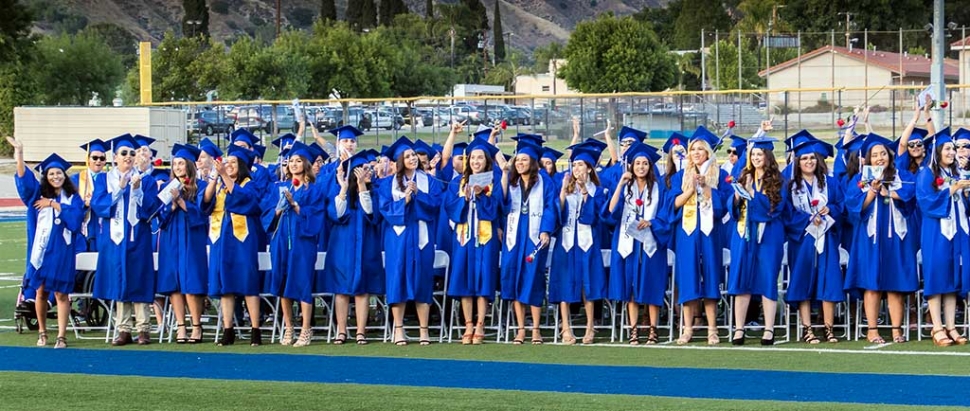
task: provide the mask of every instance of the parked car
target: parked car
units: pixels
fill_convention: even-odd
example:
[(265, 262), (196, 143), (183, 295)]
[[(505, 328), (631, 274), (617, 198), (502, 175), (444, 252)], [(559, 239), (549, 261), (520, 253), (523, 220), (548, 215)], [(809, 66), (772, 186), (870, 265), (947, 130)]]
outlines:
[[(272, 106), (266, 105), (258, 106), (244, 106), (239, 108), (235, 126), (237, 128), (244, 128), (252, 130), (263, 130), (268, 133), (272, 133), (274, 128)], [(279, 124), (278, 131), (297, 131), (297, 127), (294, 113), (292, 107), (281, 105), (276, 106), (276, 122)]]
[(339, 127), (345, 124), (353, 125), (364, 132), (371, 128), (371, 120), (362, 107), (349, 107), (347, 110), (347, 116), (345, 120), (343, 109), (335, 109), (330, 111), (323, 121), (324, 124), (327, 125), (327, 129)]
[(189, 123), (189, 128), (191, 132), (198, 133), (202, 133), (207, 136), (211, 136), (216, 133), (224, 132), (228, 134), (232, 133), (235, 121), (222, 112), (207, 110), (198, 112), (192, 114)]
[(483, 116), (479, 110), (472, 106), (468, 105), (457, 105), (449, 108), (451, 114), (455, 117), (461, 118), (463, 120), (467, 119), (467, 124), (478, 125), (483, 123), (484, 114)]
[(381, 108), (374, 110), (365, 110), (365, 113), (370, 117), (370, 123), (368, 127), (368, 131), (371, 127), (389, 130), (398, 130), (403, 126), (404, 122), (403, 118), (395, 114), (391, 111), (385, 108)]

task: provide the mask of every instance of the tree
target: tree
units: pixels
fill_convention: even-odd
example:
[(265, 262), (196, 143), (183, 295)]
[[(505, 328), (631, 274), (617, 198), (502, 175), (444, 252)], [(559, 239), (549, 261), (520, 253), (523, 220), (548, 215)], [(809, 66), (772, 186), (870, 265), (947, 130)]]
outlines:
[(346, 9), (345, 18), (350, 28), (356, 30), (360, 30), (361, 26), (363, 0), (348, 0)]
[(602, 93), (664, 90), (676, 84), (676, 60), (660, 42), (648, 24), (629, 17), (617, 18), (607, 12), (594, 20), (578, 23), (563, 52), (567, 62), (559, 69), (558, 76), (565, 79), (569, 87), (585, 93)]
[(496, 0), (495, 2), (493, 14), (493, 33), (494, 51), (495, 61), (504, 61), (506, 54), (506, 50), (504, 36), (501, 19), (500, 8), (500, 0)]
[(381, 0), (379, 11), (379, 24), (386, 26), (390, 26), (394, 21), (395, 17), (401, 14), (406, 14), (410, 12), (406, 4), (401, 0)]
[[(932, 20), (932, 7), (927, 7), (927, 3), (920, 0), (901, 0), (897, 1), (863, 0), (848, 2), (836, 2), (820, 0), (791, 0), (785, 2), (785, 8), (778, 9), (779, 18), (790, 23), (792, 32), (799, 30), (810, 33), (802, 35), (803, 50), (810, 50), (831, 44), (830, 30), (835, 30), (836, 46), (844, 46), (845, 18), (840, 12), (851, 12), (851, 31), (861, 32), (866, 29), (873, 31), (896, 31), (900, 29), (922, 29), (923, 25)], [(896, 50), (900, 47), (898, 35), (870, 36), (869, 41), (881, 50)], [(930, 47), (930, 37), (921, 32), (904, 33), (904, 48), (916, 46)], [(961, 5), (970, 6), (968, 0), (946, 1), (947, 21), (966, 22), (966, 19), (953, 19), (949, 18), (969, 9)]]
[(563, 57), (564, 47), (561, 43), (553, 42), (546, 45), (535, 48), (533, 52), (533, 61), (534, 59), (533, 70), (536, 73), (549, 73), (549, 61), (555, 59), (559, 59)]
[(404, 97), (413, 97), (425, 95), (443, 95), (453, 89), (455, 75), (448, 65), (447, 54), (439, 52), (432, 41), (427, 41), (428, 25), (433, 23), (412, 14), (398, 15), (392, 27), (382, 29), (380, 33), (382, 39), (395, 51), (392, 55), (394, 59), (391, 83), (391, 92), (393, 96)]
[(483, 40), (486, 32), (489, 28), (488, 18), (486, 9), (481, 0), (462, 0), (461, 3), (468, 9), (460, 11), (468, 15), (462, 16), (463, 24), (466, 24), (468, 29), (472, 31), (472, 35), (464, 36), (464, 42), (467, 50), (472, 50), (473, 53), (477, 53), (484, 44)]
[(373, 28), (377, 26), (377, 8), (375, 4), (375, 0), (361, 0), (361, 13), (360, 30)]
[(112, 51), (121, 56), (124, 67), (127, 70), (137, 64), (137, 56), (136, 52), (138, 45), (138, 41), (136, 37), (126, 30), (116, 24), (110, 23), (99, 23), (87, 27), (82, 32), (98, 36), (105, 42)]
[(37, 58), (30, 70), (36, 82), (42, 105), (86, 105), (96, 94), (102, 105), (110, 105), (115, 95), (115, 91), (124, 77), (124, 69), (120, 56), (113, 52), (100, 37), (92, 34), (81, 33), (75, 36), (63, 35), (44, 37), (37, 44)]
[(702, 29), (712, 33), (716, 30), (725, 31), (731, 29), (731, 22), (720, 0), (682, 0), (680, 11), (675, 22), (673, 47), (680, 50), (696, 50), (700, 48), (700, 37)]
[(683, 0), (675, 0), (668, 2), (666, 7), (646, 7), (639, 12), (633, 15), (635, 19), (651, 23), (653, 28), (659, 39), (669, 47), (673, 47), (673, 42), (676, 26), (675, 24), (683, 4)]
[[(713, 88), (719, 90), (733, 90), (741, 88), (738, 83), (738, 49), (736, 40), (723, 39), (718, 42), (710, 45), (711, 55), (706, 60), (707, 73)], [(749, 40), (743, 38), (741, 48), (741, 57), (742, 63), (741, 78), (743, 89), (757, 88), (762, 82), (758, 74), (758, 58), (751, 50)], [(716, 49), (719, 59), (719, 65), (714, 55)], [(716, 73), (719, 66), (719, 80)]]
[(168, 31), (152, 56), (152, 71), (153, 99), (157, 101), (203, 101), (207, 92), (219, 87), (225, 76), (225, 59), (222, 45), (200, 36), (191, 38), (177, 38), (173, 32)]
[(425, 17), (429, 19), (435, 18), (434, 17), (434, 4), (433, 0), (427, 0), (425, 6)]
[(507, 60), (496, 65), (490, 69), (485, 77), (484, 82), (487, 84), (504, 86), (507, 91), (514, 91), (516, 83), (517, 76), (532, 74), (531, 67), (523, 63), (525, 59), (521, 53), (513, 50)]
[[(185, 14), (182, 21), (182, 31), (183, 35), (194, 36), (200, 36), (209, 37), (209, 9), (206, 4), (206, 0), (183, 0), (183, 7)], [(193, 21), (193, 25), (188, 23)]]
[(336, 6), (334, 0), (321, 0), (320, 17), (321, 20), (334, 22), (337, 21), (337, 13)]
[(28, 36), (33, 22), (33, 18), (24, 3), (18, 0), (0, 0), (0, 15), (4, 16), (0, 25), (0, 61), (12, 59), (16, 53), (17, 43)]
[(270, 46), (265, 46), (248, 37), (242, 37), (231, 47), (226, 59), (229, 72), (223, 84), (222, 96), (231, 99), (287, 99), (303, 95), (307, 92), (309, 85), (306, 80), (309, 75), (308, 37), (302, 32), (286, 31)]
[(390, 95), (391, 86), (390, 81), (396, 69), (387, 57), (395, 52), (390, 44), (382, 40), (378, 32), (359, 34), (345, 24), (322, 25), (318, 22), (314, 27), (313, 34), (308, 43), (309, 70), (310, 78), (317, 80), (309, 84), (309, 95), (326, 99), (335, 89), (343, 98), (385, 97)]

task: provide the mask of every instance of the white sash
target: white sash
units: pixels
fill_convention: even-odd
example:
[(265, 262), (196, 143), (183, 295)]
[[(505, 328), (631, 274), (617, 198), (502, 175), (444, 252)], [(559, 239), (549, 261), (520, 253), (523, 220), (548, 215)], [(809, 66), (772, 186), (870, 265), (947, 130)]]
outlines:
[[(827, 190), (819, 187), (819, 180), (815, 179), (810, 186), (811, 190), (804, 188), (793, 187), (791, 193), (794, 205), (799, 210), (814, 216), (823, 208), (827, 206), (828, 201)], [(826, 233), (835, 223), (834, 219), (827, 215), (822, 217), (823, 223), (817, 226), (813, 222), (813, 218), (805, 228), (805, 234), (814, 238), (816, 253), (821, 254), (824, 250)], [(818, 204), (814, 207), (810, 204), (817, 199)], [(807, 181), (802, 180), (802, 183), (808, 185)], [(828, 182), (826, 177), (825, 181)]]
[[(540, 227), (542, 211), (544, 207), (543, 186), (543, 181), (539, 176), (531, 189), (527, 200), (529, 213), (528, 217), (529, 229), (529, 236), (533, 244), (537, 246), (539, 242)], [(507, 217), (507, 226), (508, 230), (505, 236), (507, 250), (511, 251), (515, 246), (517, 239), (517, 233), (521, 212), (522, 195), (521, 191), (522, 183), (518, 186), (510, 186), (511, 211)]]
[[(697, 197), (697, 203), (698, 213), (700, 217), (700, 223), (701, 231), (706, 235), (710, 235), (713, 228), (714, 217), (713, 216), (713, 207), (711, 198), (704, 200), (703, 191), (698, 188), (696, 193)], [(709, 167), (714, 163), (713, 158), (706, 161), (700, 168), (699, 174), (706, 177)], [(717, 187), (711, 187), (712, 195), (717, 189)]]
[[(640, 193), (638, 184), (633, 182), (631, 186), (634, 195), (625, 200), (623, 204), (624, 209), (621, 225), (617, 228), (620, 232), (617, 250), (624, 259), (632, 253), (633, 249), (634, 237), (629, 234), (627, 228), (641, 220), (651, 221), (655, 218), (659, 202), (658, 182), (654, 183), (651, 189), (651, 200), (649, 203), (643, 199), (643, 195), (646, 191)], [(651, 258), (657, 250), (657, 243), (650, 227), (646, 227), (646, 240), (642, 244), (642, 248)], [(644, 202), (642, 213), (636, 204), (637, 199)]]
[[(61, 213), (52, 207), (46, 207), (38, 212), (30, 258), (30, 263), (36, 270), (41, 268), (46, 250), (50, 240), (50, 235), (53, 230), (54, 226), (61, 223), (59, 216)], [(74, 195), (69, 197), (62, 191), (59, 197), (58, 203), (69, 205)], [(72, 232), (65, 228), (62, 233), (64, 239), (67, 245), (71, 245), (71, 240)]]
[[(890, 221), (892, 228), (887, 234), (887, 238), (891, 238), (894, 231), (900, 240), (904, 240), (908, 230), (906, 218), (902, 214), (895, 206), (894, 202), (890, 196), (889, 207), (891, 216)], [(877, 233), (878, 209), (878, 205), (873, 203), (873, 211), (867, 222), (867, 234), (873, 241), (874, 245), (877, 240), (876, 231)], [(897, 171), (893, 183), (888, 186), (889, 193), (901, 187), (902, 183), (900, 179)], [(869, 190), (869, 184), (866, 184), (862, 189), (864, 193)], [(882, 201), (878, 196), (872, 201)]]
[[(84, 201), (86, 195), (93, 191), (94, 183), (96, 176), (101, 173), (94, 173), (90, 171), (87, 167), (82, 173), (87, 173), (88, 184), (87, 185), (86, 191), (90, 191), (83, 193), (78, 193)], [(81, 232), (83, 236), (88, 237), (88, 229), (87, 227), (92, 215), (90, 208), (88, 207), (85, 212), (81, 227)], [(79, 180), (80, 182), (80, 175)]]
[[(562, 245), (564, 250), (569, 251), (573, 246), (577, 240), (582, 251), (588, 251), (592, 244), (592, 230), (590, 225), (586, 224), (579, 224), (578, 218), (585, 199), (581, 192), (577, 191), (567, 195), (566, 200), (567, 206), (569, 211), (566, 224), (562, 227)], [(587, 192), (595, 195), (596, 186), (591, 182), (586, 182), (586, 188)], [(577, 232), (575, 236), (571, 235), (573, 231)]]
[[(952, 240), (957, 231), (957, 222), (959, 219), (959, 224), (964, 233), (968, 233), (968, 218), (957, 218), (957, 216), (966, 216), (966, 208), (962, 200), (960, 191), (955, 194), (950, 197), (951, 204), (947, 217), (940, 220), (941, 234), (948, 240)], [(943, 185), (938, 188), (941, 190), (949, 190), (951, 176), (946, 172)]]
[[(112, 196), (112, 203), (115, 207), (114, 215), (111, 217), (109, 230), (111, 239), (116, 245), (120, 244), (124, 237), (124, 221), (126, 218), (131, 228), (130, 234), (132, 242), (134, 239), (134, 232), (138, 221), (137, 214), (137, 209), (142, 203), (143, 194), (141, 188), (136, 189), (130, 186), (129, 195), (129, 205), (127, 215), (125, 215), (124, 208), (124, 202), (120, 200), (123, 195), (124, 191), (120, 186), (121, 175), (117, 168), (110, 170), (106, 176), (107, 187), (108, 191)], [(133, 172), (129, 171), (127, 174), (130, 178)]]
[[(417, 187), (420, 192), (428, 193), (429, 188), (428, 177), (424, 172), (419, 170), (415, 172), (413, 179), (409, 181), (414, 181)], [(423, 250), (429, 241), (428, 230), (426, 222), (422, 220), (418, 220), (419, 248)], [(401, 191), (396, 181), (392, 181), (392, 196), (395, 201), (399, 201), (405, 198), (404, 191)], [(397, 236), (402, 235), (407, 226), (397, 225), (392, 227)], [(412, 201), (415, 201), (417, 193), (413, 193)], [(408, 181), (404, 181), (406, 186)]]

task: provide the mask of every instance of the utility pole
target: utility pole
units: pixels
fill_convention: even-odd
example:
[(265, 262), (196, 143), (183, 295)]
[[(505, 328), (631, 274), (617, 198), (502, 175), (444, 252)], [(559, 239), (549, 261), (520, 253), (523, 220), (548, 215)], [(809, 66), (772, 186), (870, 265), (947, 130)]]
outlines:
[(277, 39), (280, 35), (281, 31), (281, 0), (276, 0), (276, 35)]
[(451, 64), (451, 68), (454, 69), (455, 57), (455, 40), (456, 32), (454, 26), (449, 29), (450, 41), (450, 46)]
[(701, 59), (701, 69), (702, 73), (701, 78), (701, 91), (705, 91), (707, 83), (706, 70), (706, 63), (705, 42), (705, 31), (702, 27), (701, 32), (701, 45), (700, 49)]
[[(943, 56), (945, 45), (944, 26), (944, 0), (934, 0), (932, 44), (931, 83), (935, 95), (938, 102), (946, 101), (944, 78), (944, 73)], [(943, 120), (942, 109), (938, 103), (934, 109), (933, 120), (937, 130), (942, 130)]]
[(838, 15), (845, 15), (845, 46), (847, 49), (850, 48), (850, 40), (851, 34), (850, 30), (851, 18), (854, 13), (846, 12), (839, 12)]

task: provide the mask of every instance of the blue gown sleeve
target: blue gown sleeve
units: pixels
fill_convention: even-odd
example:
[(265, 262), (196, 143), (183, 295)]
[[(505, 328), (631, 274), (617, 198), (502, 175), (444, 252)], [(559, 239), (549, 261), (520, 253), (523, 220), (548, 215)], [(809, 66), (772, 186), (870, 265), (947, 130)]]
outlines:
[(158, 185), (155, 179), (150, 176), (145, 176), (140, 183), (140, 187), (142, 191), (142, 200), (141, 205), (137, 208), (136, 213), (138, 219), (143, 220), (147, 222), (153, 215), (161, 203), (157, 198), (158, 192)]
[[(651, 220), (651, 229), (658, 243), (669, 246), (670, 241), (672, 237), (670, 207), (661, 207), (658, 208), (655, 218)], [(665, 185), (661, 181), (657, 181), (658, 191), (658, 197), (650, 201), (659, 201), (659, 204), (665, 204), (667, 201), (667, 196), (669, 192)], [(619, 204), (616, 208), (623, 209)]]
[[(280, 199), (280, 188), (285, 183), (280, 182), (272, 184), (260, 199), (259, 203), (260, 215), (260, 222), (264, 231), (270, 233), (276, 231), (276, 225), (281, 217), (276, 215), (276, 206)], [(227, 196), (227, 204), (228, 202), (228, 194)]]
[(392, 184), (396, 184), (396, 181), (383, 181), (378, 191), (379, 203), (379, 211), (382, 217), (386, 220), (389, 225), (396, 226), (400, 226), (405, 224), (405, 198), (394, 201), (392, 191)]
[[(449, 220), (458, 224), (466, 223), (469, 203), (463, 195), (459, 195), (460, 185), (460, 179), (454, 179), (449, 184), (448, 190), (444, 195), (444, 202), (445, 212)], [(476, 204), (481, 214), (482, 202), (482, 198), (476, 198)]]
[(828, 191), (828, 201), (829, 215), (835, 222), (835, 227), (840, 227), (842, 224), (845, 217), (845, 211), (844, 198), (842, 186), (838, 184), (836, 180), (832, 179), (827, 179), (826, 184), (826, 188)]
[(557, 221), (557, 217), (559, 213), (559, 202), (558, 193), (555, 189), (555, 185), (553, 184), (551, 179), (547, 177), (539, 177), (544, 178), (543, 185), (544, 206), (540, 224), (540, 232), (550, 234), (554, 233), (558, 229)]
[(717, 187), (711, 190), (713, 214), (714, 218), (719, 220), (722, 219), (729, 210), (727, 206), (727, 201), (733, 201), (734, 190), (730, 184), (725, 181), (728, 176), (727, 172), (723, 170), (719, 170), (719, 174)]
[(325, 204), (322, 192), (323, 188), (319, 183), (306, 184), (304, 189), (297, 191), (294, 199), (300, 207), (300, 214), (296, 215), (294, 210), (288, 211), (293, 213), (298, 222), (298, 233), (301, 237), (308, 238), (316, 237), (322, 231), (324, 217), (321, 215), (324, 211)]
[(33, 207), (33, 204), (39, 196), (39, 182), (30, 168), (26, 168), (23, 177), (18, 176), (15, 174), (16, 187), (21, 200), (28, 208)]
[(679, 195), (683, 194), (682, 185), (683, 172), (679, 170), (671, 179), (671, 185), (665, 197), (666, 206), (664, 207), (668, 217), (668, 222), (672, 225), (683, 218), (683, 207), (679, 208), (676, 207), (676, 199)]
[(107, 191), (106, 173), (103, 173), (96, 176), (94, 182), (94, 189), (90, 203), (91, 209), (96, 216), (102, 218), (110, 218), (112, 215), (112, 195)]
[(226, 193), (225, 204), (225, 210), (230, 213), (244, 215), (259, 216), (260, 212), (259, 201), (259, 187), (251, 180), (243, 184), (235, 184), (231, 193)]
[[(340, 189), (339, 184), (335, 186), (331, 186), (327, 195), (329, 199), (326, 203), (326, 217), (334, 224), (339, 225), (343, 225), (348, 223), (350, 219), (349, 215), (351, 211), (348, 203), (346, 212), (341, 216), (337, 216), (336, 203), (336, 198), (340, 193)], [(371, 201), (377, 201), (373, 197)], [(348, 202), (350, 200), (348, 194)]]
[(84, 202), (79, 195), (72, 195), (70, 204), (60, 204), (61, 210), (60, 217), (66, 229), (75, 232), (80, 230), (83, 222), (84, 214)]
[(438, 214), (441, 205), (442, 195), (442, 185), (433, 177), (428, 174), (428, 192), (418, 191), (413, 199), (416, 207), (417, 214), (417, 218), (423, 221), (430, 222), (435, 220)]
[(936, 178), (933, 173), (929, 168), (924, 168), (918, 174), (916, 182), (916, 195), (919, 207), (924, 216), (939, 219), (948, 218), (951, 205), (951, 197), (948, 189), (938, 189), (935, 183)]
[[(859, 222), (868, 217), (872, 210), (874, 204), (871, 204), (864, 209), (863, 207), (867, 192), (857, 187), (861, 179), (860, 173), (849, 180), (844, 193), (846, 218), (854, 224)], [(872, 201), (878, 201), (878, 198)]]

